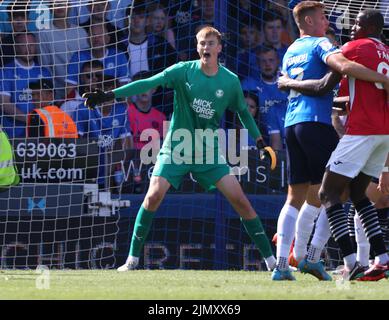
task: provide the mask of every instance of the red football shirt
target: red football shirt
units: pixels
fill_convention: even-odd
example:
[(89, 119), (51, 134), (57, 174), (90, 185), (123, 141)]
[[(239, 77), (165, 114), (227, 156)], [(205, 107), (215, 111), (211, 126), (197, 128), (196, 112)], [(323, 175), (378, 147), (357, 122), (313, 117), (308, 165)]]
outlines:
[[(129, 122), (134, 141), (134, 147), (138, 150), (142, 148), (149, 141), (140, 141), (140, 137), (142, 132), (146, 129), (155, 129), (159, 134), (160, 139), (164, 138), (163, 137), (163, 122), (166, 121), (166, 116), (161, 112), (152, 107), (148, 112), (143, 112), (138, 109), (134, 104), (130, 104), (128, 108), (128, 112)], [(156, 137), (151, 138), (155, 139)], [(149, 136), (149, 140), (151, 139)]]
[[(350, 112), (346, 124), (346, 134), (353, 135), (376, 135), (389, 134), (389, 105), (387, 104), (386, 93), (381, 83), (372, 83), (349, 77), (348, 82), (350, 101)], [(342, 48), (343, 55), (350, 60), (360, 63), (370, 69), (389, 76), (389, 47), (376, 39), (370, 38), (364, 38), (346, 43)]]

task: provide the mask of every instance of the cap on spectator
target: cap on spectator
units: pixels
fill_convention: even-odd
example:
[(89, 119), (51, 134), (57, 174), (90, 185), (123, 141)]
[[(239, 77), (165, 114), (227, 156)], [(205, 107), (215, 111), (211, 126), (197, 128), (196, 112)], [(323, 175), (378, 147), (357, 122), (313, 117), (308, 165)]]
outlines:
[(39, 79), (41, 80), (30, 82), (29, 85), (29, 89), (34, 90), (42, 90), (40, 89), (47, 90), (52, 90), (53, 88), (53, 83), (51, 80), (47, 79)]

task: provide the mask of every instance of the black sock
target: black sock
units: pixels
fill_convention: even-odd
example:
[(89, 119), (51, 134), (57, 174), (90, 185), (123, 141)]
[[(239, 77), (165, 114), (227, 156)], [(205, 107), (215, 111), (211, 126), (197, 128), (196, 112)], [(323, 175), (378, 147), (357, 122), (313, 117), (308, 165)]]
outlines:
[(389, 221), (388, 222), (389, 207), (385, 208), (377, 209), (378, 218), (382, 233), (383, 233), (383, 237), (385, 242), (389, 241), (388, 237), (388, 233)]
[(376, 210), (368, 198), (365, 198), (358, 203), (354, 204), (357, 211), (363, 227), (372, 249), (376, 255), (378, 255), (386, 253), (386, 249), (378, 219), (377, 211)]
[(343, 257), (347, 256), (356, 252), (353, 248), (352, 244), (350, 240), (349, 232), (347, 222), (347, 216), (342, 205), (340, 203), (326, 209), (327, 214), (331, 232), (336, 242), (341, 250)]

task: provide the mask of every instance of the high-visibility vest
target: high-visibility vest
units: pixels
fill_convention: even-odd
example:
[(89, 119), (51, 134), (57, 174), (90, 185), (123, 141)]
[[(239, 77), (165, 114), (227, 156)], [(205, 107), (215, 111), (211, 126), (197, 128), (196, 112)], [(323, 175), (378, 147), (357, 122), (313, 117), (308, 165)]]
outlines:
[[(34, 112), (37, 113), (42, 120), (44, 124), (44, 136), (54, 138), (78, 138), (78, 134), (76, 125), (71, 117), (65, 112), (56, 106), (45, 106), (47, 107), (34, 109)], [(29, 124), (30, 122), (30, 118), (33, 114), (29, 114)]]
[(0, 129), (0, 188), (2, 188), (18, 184), (20, 180), (17, 171), (17, 169), (14, 163), (14, 156), (11, 144), (10, 143), (7, 134)]

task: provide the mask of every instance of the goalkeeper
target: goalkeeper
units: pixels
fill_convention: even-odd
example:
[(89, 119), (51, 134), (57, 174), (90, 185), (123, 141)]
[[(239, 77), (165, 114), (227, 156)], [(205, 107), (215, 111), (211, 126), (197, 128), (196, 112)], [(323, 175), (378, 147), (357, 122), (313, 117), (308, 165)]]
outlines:
[[(230, 168), (218, 153), (217, 139), (213, 137), (215, 143), (211, 147), (203, 142), (202, 137), (200, 142), (191, 143), (189, 148), (179, 148), (184, 151), (184, 157), (174, 149), (183, 143), (173, 139), (177, 130), (183, 129), (190, 130), (192, 139), (200, 139), (196, 134), (195, 129), (210, 130), (214, 133), (219, 127), (220, 120), (227, 108), (233, 111), (237, 111), (241, 121), (248, 130), (251, 137), (254, 138), (261, 153), (270, 157), (273, 169), (276, 163), (276, 158), (274, 152), (270, 147), (266, 147), (254, 120), (248, 111), (238, 77), (227, 69), (218, 63), (218, 56), (222, 49), (220, 32), (213, 27), (204, 27), (197, 34), (197, 49), (200, 59), (192, 61), (178, 63), (147, 79), (138, 80), (109, 92), (96, 91), (82, 95), (86, 99), (85, 104), (91, 108), (106, 101), (136, 95), (159, 86), (166, 86), (175, 90), (174, 109), (169, 130), (157, 159), (147, 194), (137, 214), (128, 258), (125, 264), (117, 269), (120, 271), (127, 271), (137, 267), (142, 247), (149, 232), (154, 215), (170, 186), (177, 188), (185, 174), (191, 172), (196, 180), (207, 190), (217, 188), (228, 200), (233, 207), (239, 214), (246, 230), (264, 257), (267, 266), (271, 271), (275, 266), (275, 261), (270, 244), (259, 218), (249, 202), (235, 176), (230, 174)], [(207, 156), (206, 164), (198, 164), (198, 157), (194, 157), (196, 149), (205, 148), (201, 161)], [(208, 160), (215, 158), (208, 155), (218, 155), (211, 165)], [(181, 163), (176, 162), (177, 157)]]

